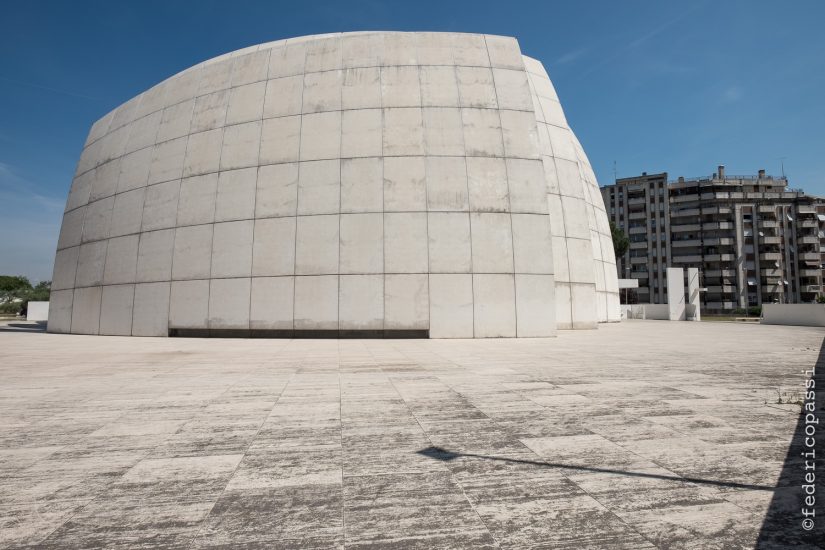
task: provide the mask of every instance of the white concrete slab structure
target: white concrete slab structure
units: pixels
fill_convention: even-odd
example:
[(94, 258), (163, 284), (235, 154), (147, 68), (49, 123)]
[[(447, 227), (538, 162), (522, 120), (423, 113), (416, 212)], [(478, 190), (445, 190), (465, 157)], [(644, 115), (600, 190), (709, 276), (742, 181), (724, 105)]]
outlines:
[(669, 320), (675, 320), (684, 321), (686, 318), (686, 305), (684, 281), (684, 270), (681, 268), (672, 268), (667, 268), (668, 300), (668, 304)]
[(607, 217), (593, 172), (566, 120), (546, 71), (538, 61), (522, 56), (516, 39), (478, 34), (366, 32), (303, 37), (255, 46), (204, 62), (166, 80), (114, 110), (92, 126), (68, 197), (53, 276), (55, 308), (48, 329), (53, 332), (96, 334), (168, 335), (172, 333), (291, 336), (301, 331), (337, 335), (348, 332), (458, 338), (551, 336), (558, 328), (595, 328), (598, 322), (619, 321), (618, 286)]

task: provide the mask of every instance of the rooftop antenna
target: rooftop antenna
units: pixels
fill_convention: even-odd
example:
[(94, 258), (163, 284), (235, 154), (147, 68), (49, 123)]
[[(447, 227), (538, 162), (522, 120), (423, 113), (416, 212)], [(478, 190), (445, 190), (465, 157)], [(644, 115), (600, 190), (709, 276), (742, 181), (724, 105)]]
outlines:
[(781, 175), (783, 179), (785, 179), (784, 164), (784, 159), (788, 158), (784, 156), (779, 158), (781, 165)]

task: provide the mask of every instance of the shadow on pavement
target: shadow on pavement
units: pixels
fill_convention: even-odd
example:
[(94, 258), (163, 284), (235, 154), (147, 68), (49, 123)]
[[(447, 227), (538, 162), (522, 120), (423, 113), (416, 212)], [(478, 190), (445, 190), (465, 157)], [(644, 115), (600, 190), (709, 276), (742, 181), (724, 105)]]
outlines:
[[(800, 382), (800, 393), (803, 404), (781, 473), (762, 526), (757, 543), (757, 549), (795, 548), (825, 548), (825, 471), (822, 458), (825, 453), (825, 343), (824, 339), (816, 363), (805, 374), (807, 382), (807, 396), (803, 391), (802, 379)], [(811, 473), (814, 477), (806, 480), (805, 475)], [(806, 503), (808, 497), (814, 498)]]

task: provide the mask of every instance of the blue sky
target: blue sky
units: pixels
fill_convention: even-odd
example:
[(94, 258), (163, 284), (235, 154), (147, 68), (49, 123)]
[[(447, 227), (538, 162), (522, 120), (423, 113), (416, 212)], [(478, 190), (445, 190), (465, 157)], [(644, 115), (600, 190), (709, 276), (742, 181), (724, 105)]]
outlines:
[(299, 35), (352, 30), (433, 30), (489, 33), (517, 36), (524, 53), (543, 61), (555, 83), (568, 118), (588, 154), (602, 185), (614, 179), (614, 160), (619, 177), (667, 170), (672, 177), (708, 175), (723, 163), (730, 174), (751, 174), (762, 168), (778, 175), (782, 158), (792, 186), (825, 196), (825, 32), (825, 1), (728, 0), (684, 2), (658, 0), (550, 1), (342, 1), (140, 1), (32, 1), (4, 3), (0, 40), (0, 274), (25, 274), (34, 280), (49, 279), (63, 206), (89, 125), (111, 109), (167, 77), (205, 59), (249, 45)]

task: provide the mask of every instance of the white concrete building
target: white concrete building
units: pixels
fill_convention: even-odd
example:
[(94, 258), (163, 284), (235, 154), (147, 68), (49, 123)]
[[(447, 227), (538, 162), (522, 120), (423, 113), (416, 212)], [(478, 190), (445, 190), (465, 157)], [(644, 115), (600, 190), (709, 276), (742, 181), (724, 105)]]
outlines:
[(584, 152), (568, 126), (552, 84), (540, 62), (522, 55), (515, 38), (472, 34), (367, 32), (302, 37), (255, 46), (212, 59), (176, 75), (123, 104), (92, 125), (67, 201), (55, 262), (48, 330), (52, 332), (129, 335), (220, 334), (276, 336), (305, 335), (427, 336), (440, 338), (552, 336), (556, 328), (595, 328), (597, 323), (619, 320), (618, 286), (611, 238), (601, 194)]

